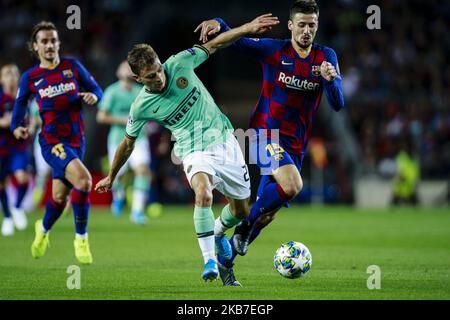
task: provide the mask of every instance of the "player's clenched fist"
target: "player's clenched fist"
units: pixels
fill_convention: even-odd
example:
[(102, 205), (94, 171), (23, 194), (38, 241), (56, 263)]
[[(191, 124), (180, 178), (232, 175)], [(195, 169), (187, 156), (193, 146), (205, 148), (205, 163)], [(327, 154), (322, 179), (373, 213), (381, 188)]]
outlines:
[(95, 191), (99, 193), (104, 193), (109, 191), (110, 189), (111, 191), (112, 183), (111, 178), (108, 176), (98, 182), (95, 187)]
[(98, 98), (95, 94), (88, 92), (80, 92), (82, 93), (78, 93), (78, 96), (82, 97), (83, 101), (90, 105), (94, 105), (98, 100)]
[(14, 135), (16, 139), (28, 139), (29, 135), (29, 129), (25, 127), (16, 127), (18, 128), (14, 129), (13, 134)]
[(328, 81), (333, 81), (337, 76), (337, 72), (334, 66), (330, 63), (326, 61), (323, 61), (321, 65), (321, 74), (324, 79)]

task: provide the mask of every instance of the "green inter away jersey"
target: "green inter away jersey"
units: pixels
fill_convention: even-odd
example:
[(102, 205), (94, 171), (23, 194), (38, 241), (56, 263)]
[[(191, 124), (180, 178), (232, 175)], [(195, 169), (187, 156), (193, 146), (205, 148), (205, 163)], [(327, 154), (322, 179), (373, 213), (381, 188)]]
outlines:
[[(133, 84), (130, 92), (125, 87), (121, 85), (120, 81), (117, 81), (109, 86), (105, 91), (102, 100), (100, 101), (99, 108), (116, 117), (128, 117), (132, 103), (136, 98), (143, 87), (137, 84)], [(123, 140), (125, 133), (126, 126), (115, 124), (111, 125), (108, 137), (108, 143), (117, 145)], [(145, 137), (143, 130), (138, 138), (140, 139)]]
[(234, 130), (229, 120), (220, 110), (203, 84), (194, 72), (195, 68), (205, 61), (209, 55), (208, 50), (201, 46), (195, 46), (169, 58), (163, 65), (167, 78), (167, 84), (163, 92), (157, 93), (151, 93), (144, 86), (132, 105), (126, 130), (126, 134), (131, 138), (137, 137), (145, 123), (150, 120), (154, 120), (172, 132), (176, 140), (174, 151), (177, 156), (182, 159), (187, 155), (195, 151), (204, 151), (207, 147), (224, 142), (227, 136)]
[[(40, 122), (41, 121), (40, 116), (39, 107), (35, 99), (34, 99), (30, 102), (29, 107), (29, 112), (30, 118), (39, 118)], [(36, 128), (36, 132), (35, 136), (34, 141), (38, 143), (39, 139), (39, 134), (41, 130), (42, 125), (40, 125)]]

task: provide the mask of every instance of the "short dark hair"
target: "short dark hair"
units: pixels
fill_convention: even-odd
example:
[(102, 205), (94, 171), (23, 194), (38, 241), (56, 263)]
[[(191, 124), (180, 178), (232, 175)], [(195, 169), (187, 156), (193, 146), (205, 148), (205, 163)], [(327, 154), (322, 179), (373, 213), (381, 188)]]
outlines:
[(153, 65), (155, 61), (158, 57), (155, 51), (150, 45), (146, 44), (137, 44), (133, 46), (133, 47), (129, 53), (128, 52), (127, 60), (133, 73), (139, 76), (141, 71), (145, 68)]
[(298, 13), (308, 14), (312, 14), (315, 13), (319, 16), (319, 8), (315, 0), (296, 0), (292, 5), (290, 9), (290, 19), (292, 20), (293, 16)]
[(57, 29), (53, 22), (46, 21), (42, 21), (38, 23), (33, 27), (31, 35), (30, 40), (28, 43), (28, 49), (34, 54), (36, 54), (34, 50), (33, 49), (33, 43), (37, 41), (36, 37), (38, 32), (44, 30), (49, 31), (47, 30), (52, 30), (57, 31)]

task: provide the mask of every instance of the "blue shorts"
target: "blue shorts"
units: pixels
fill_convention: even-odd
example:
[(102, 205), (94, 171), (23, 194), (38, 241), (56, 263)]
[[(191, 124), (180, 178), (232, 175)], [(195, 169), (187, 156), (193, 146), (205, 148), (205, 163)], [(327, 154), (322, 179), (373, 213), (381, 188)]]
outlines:
[(250, 137), (250, 150), (249, 154), (250, 158), (250, 164), (255, 164), (261, 169), (261, 175), (272, 175), (273, 171), (280, 167), (291, 164), (295, 165), (300, 173), (304, 154), (297, 155), (287, 152), (279, 141), (278, 139), (267, 138), (264, 134), (259, 135), (257, 134)]
[(24, 170), (26, 171), (31, 163), (31, 155), (29, 150), (19, 151), (21, 152), (14, 151), (8, 156), (0, 158), (0, 181), (2, 181), (9, 175), (19, 170)]
[(68, 187), (73, 188), (72, 184), (65, 178), (65, 170), (67, 166), (72, 160), (77, 158), (81, 160), (84, 158), (84, 144), (81, 145), (81, 147), (71, 147), (68, 143), (64, 142), (57, 144), (48, 144), (40, 140), (40, 142), (42, 153), (43, 158), (49, 165), (52, 169), (52, 175), (53, 179), (58, 179), (63, 181)]
[[(287, 165), (295, 165), (299, 172), (301, 171), (304, 154), (294, 154), (286, 151), (277, 139), (268, 138), (264, 135), (258, 135), (250, 137), (250, 163), (255, 164), (260, 168), (261, 174), (261, 179), (258, 187), (257, 196), (258, 198), (262, 196), (263, 191), (268, 184), (275, 182), (275, 180), (272, 175), (273, 171), (280, 167)], [(283, 206), (288, 207), (290, 203), (286, 202)]]

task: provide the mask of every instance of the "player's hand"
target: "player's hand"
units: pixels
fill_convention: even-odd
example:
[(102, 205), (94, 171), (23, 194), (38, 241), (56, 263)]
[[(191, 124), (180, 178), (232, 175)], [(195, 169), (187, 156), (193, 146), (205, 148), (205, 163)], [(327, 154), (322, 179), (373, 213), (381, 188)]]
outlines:
[(98, 97), (94, 94), (89, 92), (82, 92), (78, 93), (78, 96), (82, 98), (84, 102), (88, 104), (89, 105), (93, 105), (98, 101)]
[(29, 133), (29, 129), (25, 127), (19, 126), (13, 132), (14, 135), (16, 139), (28, 139), (30, 135)]
[(279, 22), (278, 17), (273, 16), (272, 13), (268, 13), (263, 15), (259, 16), (250, 22), (245, 24), (242, 26), (244, 29), (246, 33), (255, 34), (260, 34), (272, 29), (272, 27), (278, 24), (279, 24)]
[(0, 117), (0, 128), (3, 128), (8, 129), (11, 123), (12, 115), (11, 113), (7, 113), (2, 117)]
[(337, 72), (334, 66), (330, 63), (326, 61), (323, 61), (321, 65), (321, 74), (324, 79), (328, 81), (333, 81), (337, 76)]
[(95, 191), (98, 193), (105, 193), (111, 190), (112, 186), (112, 182), (110, 177), (108, 174), (108, 176), (104, 178), (97, 183), (95, 187)]
[(220, 31), (220, 23), (217, 21), (213, 19), (209, 20), (206, 20), (202, 22), (198, 25), (194, 31), (194, 33), (200, 30), (200, 35), (199, 40), (204, 43), (208, 42), (208, 36), (211, 36), (215, 34)]

